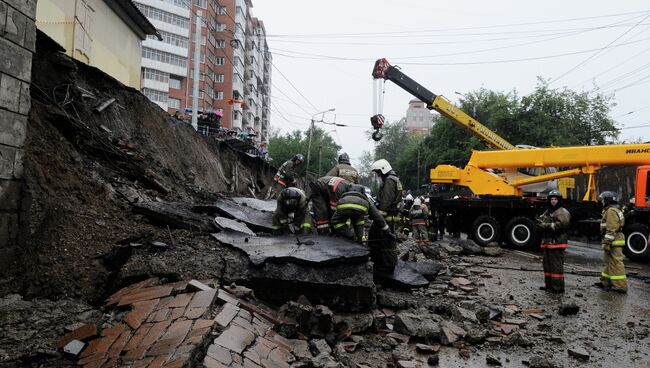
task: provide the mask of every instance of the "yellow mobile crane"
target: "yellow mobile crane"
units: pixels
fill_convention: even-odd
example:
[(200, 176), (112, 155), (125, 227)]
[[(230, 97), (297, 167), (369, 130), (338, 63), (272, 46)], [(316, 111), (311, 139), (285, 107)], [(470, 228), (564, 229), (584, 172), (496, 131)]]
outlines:
[[(584, 174), (590, 175), (584, 202), (571, 203), (568, 208), (572, 214), (572, 222), (576, 223), (598, 214), (599, 207), (595, 203), (596, 198), (594, 174), (604, 166), (637, 165), (649, 165), (637, 168), (635, 205), (626, 214), (626, 240), (625, 254), (634, 260), (650, 260), (650, 203), (647, 198), (650, 194), (650, 144), (642, 144), (522, 149), (512, 150), (517, 148), (449, 102), (444, 97), (435, 95), (383, 59), (375, 62), (372, 77), (390, 80), (426, 103), (429, 108), (437, 111), (468, 130), (494, 151), (474, 151), (467, 165), (463, 169), (448, 165), (440, 165), (430, 171), (431, 182), (448, 183), (466, 187), (479, 197), (440, 200), (431, 204), (460, 221), (453, 225), (456, 229), (467, 233), (473, 240), (482, 245), (503, 240), (516, 247), (533, 247), (539, 244), (538, 230), (533, 219), (545, 209), (546, 203), (535, 198), (522, 198), (525, 187), (532, 184)], [(544, 169), (556, 167), (573, 167), (565, 171), (550, 170), (533, 177), (513, 177), (492, 169), (498, 168), (505, 171), (522, 168)], [(377, 134), (384, 119), (380, 114), (370, 118)]]

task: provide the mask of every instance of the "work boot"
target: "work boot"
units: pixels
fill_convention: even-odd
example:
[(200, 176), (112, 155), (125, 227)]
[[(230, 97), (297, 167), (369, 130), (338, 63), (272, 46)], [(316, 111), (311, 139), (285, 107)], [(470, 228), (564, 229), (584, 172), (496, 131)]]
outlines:
[(547, 287), (545, 286), (541, 286), (540, 285), (539, 290), (546, 291), (547, 289)]
[(599, 281), (599, 282), (594, 283), (593, 286), (596, 287), (603, 289), (607, 289), (607, 286), (603, 284), (603, 283)]
[(627, 289), (620, 288), (616, 287), (613, 287), (609, 288), (609, 291), (617, 292), (618, 293), (625, 294), (627, 293)]

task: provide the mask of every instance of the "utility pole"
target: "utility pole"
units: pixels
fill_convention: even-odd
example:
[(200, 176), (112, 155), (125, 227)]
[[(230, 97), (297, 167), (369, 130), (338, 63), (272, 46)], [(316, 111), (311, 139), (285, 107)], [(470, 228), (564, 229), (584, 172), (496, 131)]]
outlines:
[(198, 10), (196, 13), (195, 40), (194, 56), (193, 81), (193, 89), (192, 112), (192, 119), (191, 123), (193, 128), (198, 131), (198, 106), (199, 92), (200, 70), (201, 34), (201, 28), (202, 30), (201, 21), (202, 11)]
[(420, 151), (418, 148), (417, 155), (417, 188), (419, 188), (420, 184)]
[(318, 165), (318, 175), (320, 178), (321, 174), (321, 165), (322, 153), (323, 139), (323, 135), (321, 135), (319, 146), (319, 150)]
[[(310, 129), (309, 133), (308, 146), (307, 158), (306, 169), (306, 174), (308, 174), (309, 167), (310, 161), (311, 145), (313, 132), (314, 128), (315, 118), (316, 115), (323, 114), (323, 115), (327, 112), (335, 111), (335, 107), (327, 110), (315, 113), (316, 114), (312, 115)], [(321, 121), (324, 121), (322, 116)]]

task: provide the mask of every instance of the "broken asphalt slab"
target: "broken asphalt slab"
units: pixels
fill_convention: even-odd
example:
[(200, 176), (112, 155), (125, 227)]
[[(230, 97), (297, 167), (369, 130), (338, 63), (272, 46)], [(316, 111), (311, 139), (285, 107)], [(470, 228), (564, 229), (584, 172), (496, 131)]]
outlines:
[(194, 206), (194, 210), (204, 212), (217, 213), (222, 216), (243, 222), (249, 226), (253, 231), (257, 231), (270, 233), (272, 230), (272, 212), (262, 211), (256, 208), (250, 207), (246, 205), (239, 204), (232, 200), (228, 199), (224, 199), (209, 205), (200, 205)]
[(386, 286), (398, 289), (409, 289), (425, 287), (429, 285), (429, 280), (422, 274), (425, 273), (428, 275), (437, 275), (441, 267), (432, 263), (426, 263), (406, 262), (399, 259), (393, 273), (379, 272), (375, 273), (374, 277), (376, 281)]
[(365, 263), (369, 258), (369, 251), (363, 247), (346, 239), (333, 237), (319, 237), (315, 236), (307, 237), (280, 236), (274, 237), (244, 237), (240, 234), (223, 232), (211, 235), (221, 243), (241, 250), (247, 254), (254, 265), (259, 266), (268, 260), (277, 261), (282, 261), (286, 260), (298, 263), (317, 264), (342, 263)]
[(214, 231), (214, 226), (211, 217), (200, 213), (194, 212), (190, 204), (179, 202), (164, 202), (150, 201), (137, 203), (133, 205), (133, 211), (144, 215), (155, 222), (161, 223), (167, 225), (177, 228), (188, 229), (197, 229), (203, 231)]
[(261, 200), (256, 198), (242, 197), (232, 197), (231, 200), (239, 205), (251, 208), (257, 210), (265, 212), (273, 213), (277, 206), (277, 202), (275, 199), (271, 200)]
[(223, 217), (216, 217), (214, 220), (215, 225), (219, 228), (223, 230), (228, 230), (238, 232), (250, 236), (255, 236), (257, 235), (244, 224), (238, 221)]

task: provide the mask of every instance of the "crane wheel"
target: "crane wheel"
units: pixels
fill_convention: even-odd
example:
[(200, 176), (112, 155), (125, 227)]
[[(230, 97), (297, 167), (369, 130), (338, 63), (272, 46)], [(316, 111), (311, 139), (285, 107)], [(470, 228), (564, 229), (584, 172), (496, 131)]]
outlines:
[(539, 242), (538, 228), (532, 220), (526, 217), (519, 216), (511, 219), (506, 225), (505, 242), (512, 247), (518, 249), (530, 249), (535, 247)]
[(650, 260), (650, 246), (649, 241), (650, 231), (648, 227), (640, 223), (636, 223), (630, 225), (625, 231), (625, 235), (626, 243), (623, 252), (628, 258), (634, 261), (645, 261)]
[(499, 242), (501, 235), (501, 227), (497, 219), (493, 217), (485, 215), (480, 215), (473, 223), (472, 228), (472, 232), (471, 237), (477, 244), (481, 246), (485, 246), (489, 243), (494, 242)]

